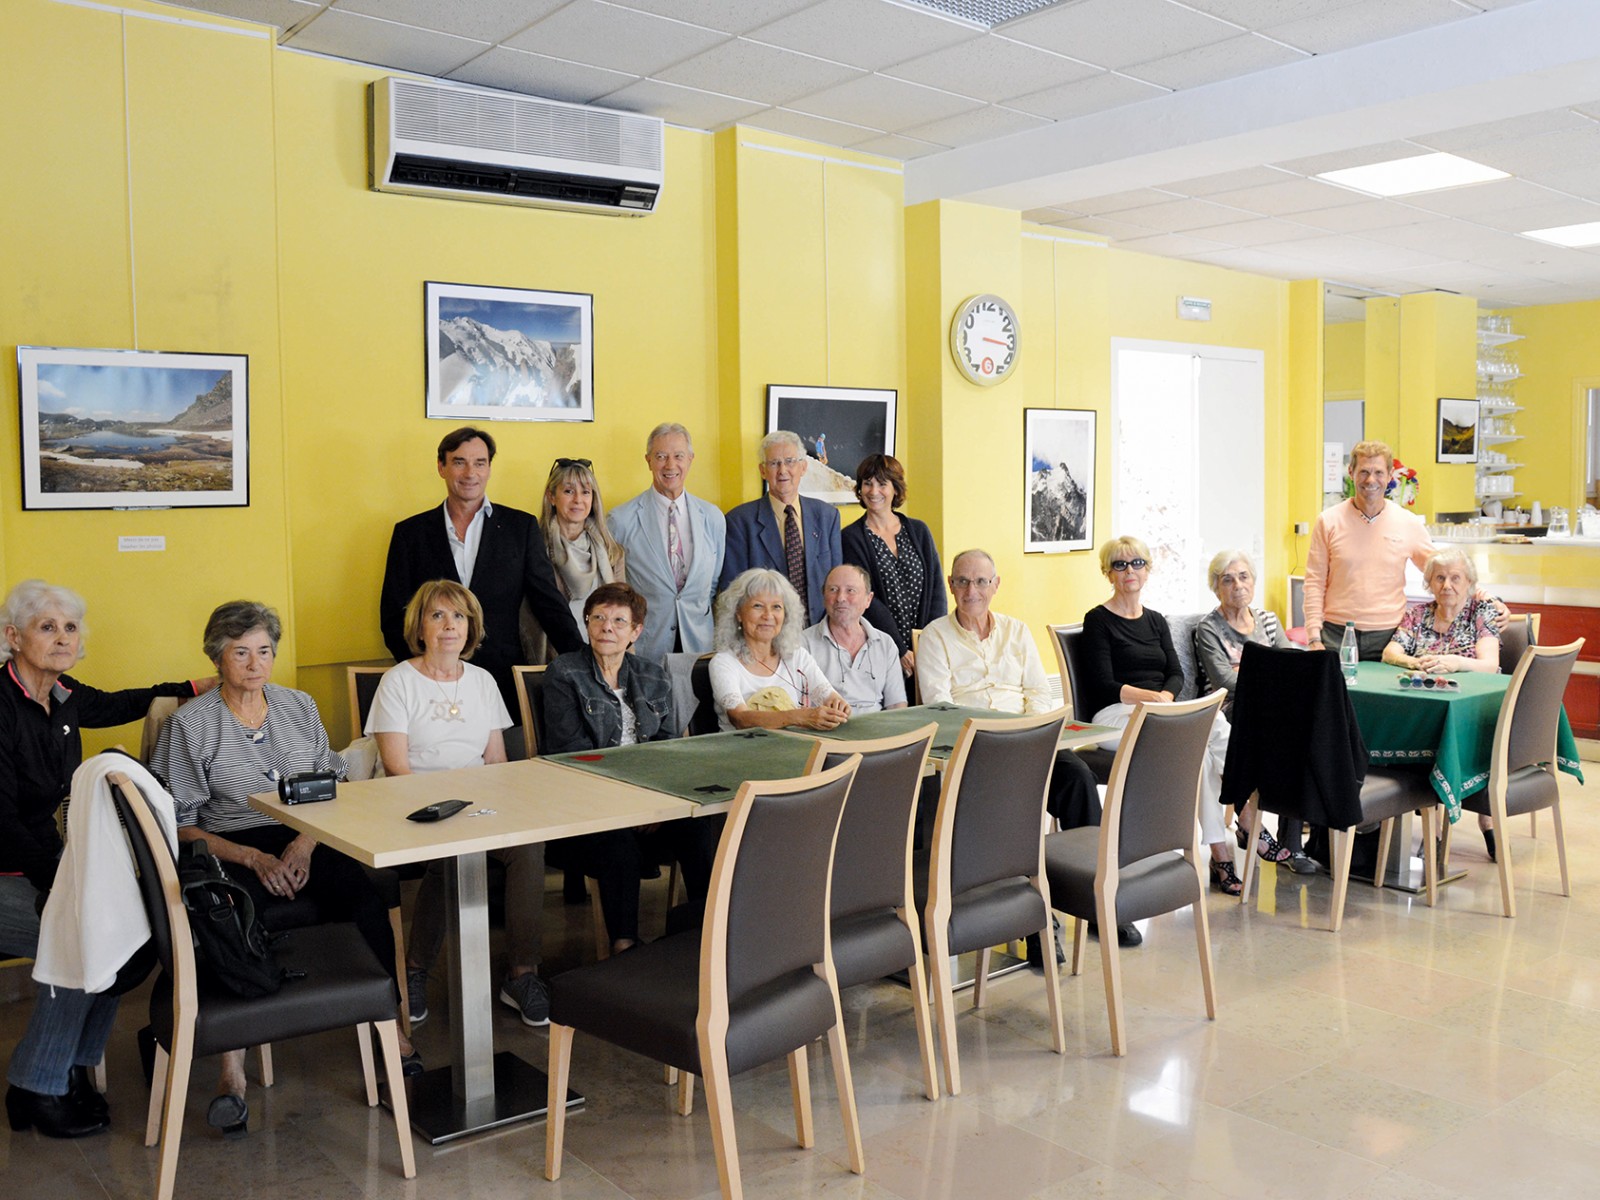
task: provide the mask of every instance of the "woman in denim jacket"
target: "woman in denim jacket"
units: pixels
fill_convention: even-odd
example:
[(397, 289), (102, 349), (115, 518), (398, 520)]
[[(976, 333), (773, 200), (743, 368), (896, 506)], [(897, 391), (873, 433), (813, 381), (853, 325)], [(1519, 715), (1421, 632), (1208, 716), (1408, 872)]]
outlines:
[[(647, 608), (646, 599), (624, 583), (610, 583), (597, 588), (584, 603), (584, 624), (590, 645), (557, 658), (545, 671), (543, 729), (539, 747), (544, 754), (596, 750), (679, 737), (669, 678), (661, 666), (628, 653), (643, 631)], [(560, 845), (566, 862), (596, 879), (613, 954), (637, 943), (640, 878), (662, 861), (679, 861), (691, 904), (703, 907), (721, 825), (719, 820), (690, 818), (641, 828), (611, 831), (569, 839)]]

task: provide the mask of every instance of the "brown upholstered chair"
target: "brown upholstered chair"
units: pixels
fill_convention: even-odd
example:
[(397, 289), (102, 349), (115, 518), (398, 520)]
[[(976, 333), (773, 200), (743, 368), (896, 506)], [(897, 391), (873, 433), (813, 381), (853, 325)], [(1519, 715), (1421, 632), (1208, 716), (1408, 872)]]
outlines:
[[(1045, 800), (1066, 710), (1058, 709), (1044, 715), (1017, 718), (973, 719), (966, 720), (946, 769), (936, 815), (924, 913), (926, 942), (943, 1054), (946, 1090), (952, 1097), (961, 1091), (950, 961), (952, 954), (979, 951), (978, 980), (986, 980), (989, 948), (1039, 932), (1046, 963), (1055, 962), (1053, 926), (1043, 860)], [(1057, 973), (1046, 969), (1044, 976), (1055, 1053), (1065, 1052)], [(974, 986), (975, 1007), (984, 1003), (983, 987)]]
[(806, 1046), (827, 1034), (853, 1173), (864, 1173), (864, 1161), (830, 943), (829, 898), (835, 836), (859, 759), (853, 756), (834, 770), (789, 781), (745, 782), (733, 801), (714, 867), (703, 931), (682, 932), (553, 978), (548, 1073), (552, 1105), (546, 1131), (546, 1178), (556, 1181), (561, 1172), (570, 1058), (575, 1033), (580, 1030), (703, 1079), (722, 1196), (742, 1197), (730, 1086), (731, 1076), (787, 1055), (800, 1147), (813, 1144)]
[(145, 1145), (160, 1143), (155, 1200), (170, 1200), (173, 1191), (192, 1060), (254, 1043), (275, 1041), (356, 1025), (369, 1107), (379, 1103), (368, 1026), (376, 1026), (383, 1053), (404, 1178), (416, 1177), (398, 1038), (396, 984), (351, 923), (327, 924), (300, 929), (274, 947), (282, 967), (305, 974), (285, 979), (279, 993), (247, 1000), (205, 984), (197, 975), (194, 951), (173, 857), (158, 823), (139, 789), (123, 774), (108, 776), (129, 840), (161, 970), (150, 996), (150, 1021), (158, 1044)]
[[(1121, 925), (1192, 905), (1207, 1015), (1216, 1018), (1215, 994), (1206, 905), (1206, 861), (1199, 849), (1198, 805), (1201, 770), (1211, 729), (1226, 692), (1218, 691), (1195, 701), (1137, 705), (1116, 754), (1101, 824), (1052, 834), (1045, 838), (1045, 866), (1053, 908), (1077, 918), (1071, 966), (1072, 974), (1079, 974), (1090, 921), (1107, 931)], [(1126, 1055), (1126, 1023), (1122, 995), (1119, 947), (1115, 937), (1103, 936), (1100, 945), (1113, 1054)]]
[(1512, 816), (1549, 809), (1552, 816), (1563, 895), (1571, 895), (1556, 768), (1556, 743), (1563, 695), (1584, 639), (1554, 647), (1528, 646), (1513, 675), (1499, 713), (1491, 755), (1488, 787), (1462, 800), (1464, 810), (1489, 816), (1495, 834), (1504, 916), (1515, 917), (1510, 844), (1505, 834), (1505, 821)]
[(903, 735), (871, 741), (819, 742), (810, 769), (828, 771), (855, 755), (862, 757), (839, 828), (832, 875), (831, 932), (835, 971), (841, 990), (904, 970), (909, 977), (927, 1098), (934, 1101), (939, 1095), (924, 963), (913, 888), (913, 835), (923, 767), (938, 727), (932, 723)]

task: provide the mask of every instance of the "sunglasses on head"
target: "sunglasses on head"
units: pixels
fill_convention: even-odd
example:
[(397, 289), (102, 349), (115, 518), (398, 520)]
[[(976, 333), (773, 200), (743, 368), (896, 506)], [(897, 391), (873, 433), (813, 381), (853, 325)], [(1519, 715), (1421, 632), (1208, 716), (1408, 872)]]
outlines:
[(585, 458), (573, 458), (559, 457), (554, 460), (554, 469), (565, 469), (576, 467), (587, 469), (592, 469), (592, 461)]
[(1117, 559), (1110, 562), (1110, 569), (1114, 572), (1122, 572), (1129, 569), (1138, 570), (1145, 569), (1149, 564), (1145, 558), (1135, 558), (1133, 559)]

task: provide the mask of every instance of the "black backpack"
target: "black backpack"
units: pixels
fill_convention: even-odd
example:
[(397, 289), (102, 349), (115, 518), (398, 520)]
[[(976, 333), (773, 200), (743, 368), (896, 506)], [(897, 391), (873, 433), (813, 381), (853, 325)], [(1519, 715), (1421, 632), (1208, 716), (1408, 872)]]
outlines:
[(248, 891), (229, 878), (216, 858), (210, 854), (202, 839), (182, 843), (177, 868), (182, 899), (189, 916), (198, 968), (203, 980), (246, 999), (277, 993), (285, 976), (273, 953), (271, 940), (257, 918), (254, 904)]

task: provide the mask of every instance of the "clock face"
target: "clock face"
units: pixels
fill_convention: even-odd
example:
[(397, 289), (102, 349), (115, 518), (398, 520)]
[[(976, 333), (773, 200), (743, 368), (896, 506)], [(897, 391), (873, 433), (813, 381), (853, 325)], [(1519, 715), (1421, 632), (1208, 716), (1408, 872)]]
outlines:
[(1019, 326), (1015, 313), (1003, 299), (995, 295), (983, 294), (971, 298), (957, 309), (951, 325), (951, 350), (956, 363), (966, 377), (981, 385), (993, 385), (1005, 378), (1015, 363), (1019, 352)]

